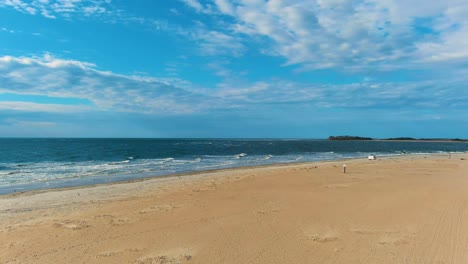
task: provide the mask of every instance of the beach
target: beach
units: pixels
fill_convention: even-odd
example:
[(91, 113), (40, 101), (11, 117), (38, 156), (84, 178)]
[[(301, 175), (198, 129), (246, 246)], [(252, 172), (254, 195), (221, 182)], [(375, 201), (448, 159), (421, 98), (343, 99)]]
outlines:
[[(30, 192), (0, 196), (0, 263), (468, 263), (468, 154), (434, 154), (379, 158), (375, 160), (359, 159), (239, 168), (86, 187)], [(343, 163), (347, 170), (343, 174)]]

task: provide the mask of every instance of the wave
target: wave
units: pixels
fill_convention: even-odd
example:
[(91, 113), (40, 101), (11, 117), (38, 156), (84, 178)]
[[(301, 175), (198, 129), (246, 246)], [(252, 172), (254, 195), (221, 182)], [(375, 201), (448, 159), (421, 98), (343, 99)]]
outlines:
[(249, 161), (252, 162), (258, 162), (270, 160), (273, 156), (274, 155), (267, 155), (263, 156), (260, 156)]
[(79, 178), (82, 179), (91, 178), (95, 179), (109, 177), (122, 177), (125, 175), (129, 178), (153, 176), (163, 175), (176, 172), (186, 172), (210, 169), (227, 168), (252, 165), (257, 165), (277, 163), (284, 163), (302, 161), (310, 161), (330, 159), (336, 158), (341, 155), (323, 152), (319, 153), (314, 152), (303, 155), (248, 155), (245, 153), (240, 153), (236, 155), (205, 155), (183, 159), (177, 159), (170, 157), (159, 159), (129, 159), (113, 162), (94, 161), (74, 162), (52, 162), (30, 163), (27, 167), (23, 167), (12, 170), (5, 170), (0, 173), (0, 186), (3, 185), (21, 182), (25, 183), (54, 181)]
[[(254, 154), (252, 149), (244, 148), (249, 154), (239, 151), (239, 154), (227, 153), (219, 153), (225, 155), (207, 154), (195, 154), (188, 156), (177, 156), (145, 159), (134, 156), (128, 156), (126, 160), (116, 161), (101, 161), (97, 160), (91, 161), (56, 161), (13, 163), (1, 163), (0, 176), (0, 186), (16, 186), (22, 184), (29, 184), (33, 186), (39, 186), (33, 184), (47, 184), (61, 186), (74, 182), (104, 182), (143, 177), (165, 175), (173, 173), (218, 169), (267, 164), (332, 160), (347, 158), (366, 158), (371, 152), (366, 151), (344, 152), (339, 151), (305, 152), (282, 154), (277, 154), (274, 149), (266, 151), (261, 154)], [(438, 150), (430, 151), (407, 151), (403, 149), (398, 151), (393, 150), (372, 152), (376, 156), (395, 156), (409, 154), (427, 155), (436, 153), (468, 153), (464, 151), (442, 151)]]
[(107, 164), (109, 165), (115, 165), (126, 164), (130, 162), (130, 160), (123, 160), (125, 161), (113, 162)]
[(241, 153), (234, 156), (239, 159), (240, 158), (246, 157), (248, 155), (245, 153)]
[(295, 158), (295, 161), (298, 161), (303, 159), (305, 157), (301, 156), (299, 156)]
[(0, 177), (3, 176), (7, 176), (22, 173), (18, 171), (7, 171), (5, 172), (0, 172)]

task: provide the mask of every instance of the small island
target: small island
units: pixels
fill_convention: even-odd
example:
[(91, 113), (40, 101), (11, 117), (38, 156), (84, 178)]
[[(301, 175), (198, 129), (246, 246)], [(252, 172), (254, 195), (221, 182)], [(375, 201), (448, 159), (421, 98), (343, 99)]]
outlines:
[(347, 136), (331, 136), (327, 139), (332, 140), (373, 140), (373, 138), (365, 137), (354, 136), (350, 136), (346, 135)]

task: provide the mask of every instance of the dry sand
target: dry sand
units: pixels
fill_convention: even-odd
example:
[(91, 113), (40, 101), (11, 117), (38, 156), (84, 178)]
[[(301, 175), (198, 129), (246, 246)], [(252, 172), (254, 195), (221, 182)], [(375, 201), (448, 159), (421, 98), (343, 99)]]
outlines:
[(380, 159), (375, 161), (361, 160), (346, 161), (347, 174), (341, 173), (343, 161), (239, 169), (102, 186), (4, 196), (0, 197), (0, 263), (267, 263), (468, 263), (468, 159), (468, 155), (452, 155), (451, 159), (446, 156), (414, 156)]

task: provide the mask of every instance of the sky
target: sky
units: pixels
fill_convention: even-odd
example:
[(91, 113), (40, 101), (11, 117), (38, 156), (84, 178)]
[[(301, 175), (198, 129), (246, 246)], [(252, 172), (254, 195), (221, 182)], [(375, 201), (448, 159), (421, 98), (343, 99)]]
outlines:
[(468, 138), (468, 0), (429, 1), (425, 0), (0, 0), (0, 137), (73, 137), (292, 138), (325, 138), (331, 135), (356, 135), (380, 138), (405, 136), (418, 137)]

